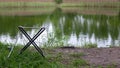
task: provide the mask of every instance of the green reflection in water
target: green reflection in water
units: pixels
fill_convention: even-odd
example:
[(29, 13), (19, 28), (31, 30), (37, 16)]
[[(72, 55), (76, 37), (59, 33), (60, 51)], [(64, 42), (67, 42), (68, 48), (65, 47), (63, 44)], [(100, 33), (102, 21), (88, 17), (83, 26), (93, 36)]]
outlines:
[(54, 26), (56, 37), (59, 39), (61, 39), (62, 35), (64, 35), (68, 37), (70, 37), (70, 35), (74, 33), (74, 35), (75, 33), (78, 39), (80, 34), (89, 35), (89, 37), (92, 37), (93, 33), (95, 36), (95, 38), (102, 39), (107, 39), (109, 34), (110, 34), (113, 40), (118, 39), (118, 37), (120, 34), (120, 14), (119, 12), (118, 16), (114, 16), (100, 15), (87, 15), (75, 13), (63, 13), (61, 9), (59, 8), (57, 9), (53, 12), (54, 13), (48, 14), (35, 15), (27, 16), (0, 16), (0, 24), (1, 22), (0, 29), (0, 34), (4, 34), (8, 33), (12, 36), (15, 37), (18, 31), (17, 26), (21, 25), (24, 26), (37, 26), (35, 25), (39, 26), (43, 25), (47, 18), (48, 19), (49, 17), (49, 21), (50, 19), (52, 25)]
[(17, 27), (21, 25), (23, 26), (27, 26), (31, 27), (35, 25), (35, 24), (39, 26), (40, 25), (43, 23), (47, 16), (48, 15), (41, 15), (39, 16), (0, 16), (0, 24), (1, 22), (0, 29), (0, 34), (4, 34), (8, 33), (12, 36), (15, 36), (18, 31)]

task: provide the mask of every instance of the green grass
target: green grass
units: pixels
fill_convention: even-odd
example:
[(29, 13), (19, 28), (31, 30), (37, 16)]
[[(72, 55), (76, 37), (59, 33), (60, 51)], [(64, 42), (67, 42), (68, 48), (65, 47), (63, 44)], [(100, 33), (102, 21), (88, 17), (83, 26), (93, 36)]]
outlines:
[(105, 68), (117, 68), (117, 66), (113, 64), (114, 65), (109, 65)]
[(0, 2), (0, 7), (33, 7), (46, 6), (48, 7), (55, 6), (55, 3), (53, 2), (46, 2), (48, 3), (44, 2)]
[(88, 2), (74, 3), (62, 3), (57, 5), (55, 2), (0, 2), (0, 7), (4, 7), (2, 8), (7, 7), (39, 7), (44, 6), (51, 7), (49, 6), (54, 7), (52, 6), (57, 7), (115, 7), (119, 8), (120, 6), (120, 2), (97, 2), (99, 3), (92, 2)]
[(86, 66), (89, 64), (84, 60), (82, 59), (77, 59), (72, 62), (75, 67)]
[(97, 48), (97, 44), (89, 43), (87, 43), (83, 46), (81, 47), (85, 48)]
[[(43, 7), (39, 8), (41, 7), (36, 8), (32, 7), (30, 8), (0, 8), (0, 15), (7, 15), (11, 16), (16, 14), (16, 12), (19, 16), (19, 12), (21, 12), (20, 15), (22, 16), (25, 15), (23, 16), (28, 15), (35, 15), (46, 14), (47, 15), (53, 12), (55, 8), (56, 7), (45, 7), (47, 8)], [(28, 12), (28, 14), (25, 13)]]
[[(42, 57), (33, 47), (29, 47), (25, 52), (22, 53), (24, 54), (18, 55), (18, 54), (20, 50), (23, 46), (15, 46), (14, 50), (13, 51), (13, 52), (9, 58), (7, 57), (9, 53), (9, 51), (8, 46), (12, 46), (13, 45), (3, 44), (0, 43), (0, 68), (97, 68), (91, 65), (85, 60), (82, 57), (86, 55), (82, 52), (78, 53), (73, 54), (75, 53), (69, 53), (71, 54), (59, 52), (55, 52), (54, 48), (50, 47), (52, 48), (42, 48), (43, 51), (45, 55), (45, 58)], [(108, 68), (116, 68), (116, 66), (117, 65), (114, 64), (106, 66)], [(98, 66), (98, 68), (102, 68), (102, 66)]]
[(54, 62), (51, 61), (50, 63), (48, 59), (47, 61), (47, 57), (45, 58), (44, 58), (39, 54), (37, 53), (39, 52), (31, 52), (28, 50), (23, 53), (24, 54), (18, 55), (18, 54), (21, 47), (20, 46), (16, 46), (12, 54), (8, 59), (7, 56), (9, 52), (8, 48), (6, 47), (9, 45), (6, 45), (0, 44), (0, 49), (1, 47), (0, 52), (0, 68), (62, 68), (63, 65), (58, 62), (54, 61)]
[(74, 53), (69, 55), (73, 57), (75, 58), (78, 58), (85, 55), (82, 51), (81, 53)]
[(86, 67), (90, 65), (86, 62), (88, 61), (86, 61), (80, 57), (85, 56), (85, 54), (81, 52), (82, 53), (78, 53), (70, 54), (71, 57), (76, 58), (71, 61), (73, 63), (70, 65), (73, 65), (73, 67), (80, 68), (78, 67), (85, 66)]
[(82, 2), (80, 3), (63, 3), (62, 2), (61, 7), (115, 7), (119, 8), (120, 6), (120, 2), (97, 2), (99, 3), (93, 2)]
[[(60, 52), (56, 52), (54, 53), (55, 52), (51, 50), (54, 48), (43, 48), (44, 53), (46, 50), (47, 54), (45, 54), (45, 58), (44, 58), (32, 47), (30, 47), (24, 52), (20, 55), (18, 55), (18, 54), (20, 50), (23, 46), (15, 46), (15, 47), (10, 57), (9, 58), (7, 57), (9, 53), (10, 49), (9, 51), (8, 46), (12, 46), (13, 45), (1, 44), (0, 42), (0, 49), (1, 47), (0, 52), (0, 68), (65, 68), (67, 67), (72, 68), (80, 66), (81, 66), (85, 65), (84, 66), (88, 63), (86, 61), (80, 58), (81, 59), (77, 60), (79, 58), (75, 57), (69, 57), (69, 59), (66, 59), (65, 55), (64, 54)], [(70, 63), (68, 65), (64, 64), (64, 62)], [(83, 55), (83, 53), (80, 53), (80, 55)]]

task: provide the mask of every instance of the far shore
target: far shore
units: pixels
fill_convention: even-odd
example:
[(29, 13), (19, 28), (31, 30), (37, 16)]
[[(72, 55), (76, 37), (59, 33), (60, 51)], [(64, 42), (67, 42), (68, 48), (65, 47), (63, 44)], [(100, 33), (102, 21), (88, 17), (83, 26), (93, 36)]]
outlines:
[(22, 7), (20, 8), (33, 7), (103, 7), (116, 8), (120, 8), (120, 2), (83, 2), (75, 3), (77, 2), (71, 3), (64, 3), (64, 2), (60, 4), (56, 4), (55, 2), (6, 2), (2, 1), (4, 2), (0, 2), (0, 8), (16, 8), (20, 7), (18, 8)]
[[(20, 16), (22, 16), (27, 15), (25, 16), (34, 15), (49, 14), (50, 14), (56, 10), (56, 7), (36, 7), (38, 8), (30, 7), (29, 8), (27, 7), (25, 8), (0, 8), (0, 15), (9, 16), (17, 16), (15, 15)], [(118, 15), (120, 11), (119, 12), (119, 8), (108, 8), (104, 7), (106, 8), (102, 7), (98, 7), (100, 8), (94, 7), (61, 7), (62, 12), (65, 13), (74, 13), (83, 14), (87, 15), (85, 14), (92, 15), (102, 15), (113, 16), (117, 16)]]

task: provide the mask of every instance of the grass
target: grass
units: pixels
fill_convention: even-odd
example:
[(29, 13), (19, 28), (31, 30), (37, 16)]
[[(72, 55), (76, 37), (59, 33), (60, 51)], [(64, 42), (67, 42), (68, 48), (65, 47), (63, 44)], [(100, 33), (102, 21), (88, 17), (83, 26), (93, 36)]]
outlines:
[(61, 7), (115, 7), (119, 8), (120, 6), (120, 2), (97, 2), (99, 3), (93, 2), (82, 2), (80, 3), (63, 3), (62, 2)]
[[(47, 54), (45, 54), (46, 58), (44, 58), (37, 52), (32, 48), (34, 47), (30, 47), (24, 52), (22, 53), (24, 54), (18, 55), (18, 54), (20, 50), (23, 46), (15, 46), (14, 50), (13, 51), (13, 52), (9, 58), (7, 57), (9, 53), (10, 49), (9, 51), (8, 46), (12, 46), (11, 45), (3, 44), (0, 43), (0, 49), (1, 47), (0, 52), (0, 68), (65, 68), (67, 67), (72, 68), (85, 65), (88, 63), (86, 61), (80, 58), (81, 59), (77, 60), (79, 58), (73, 57), (71, 57), (68, 59), (67, 60), (63, 53), (60, 52), (55, 54), (54, 52), (53, 54), (54, 50), (52, 53), (52, 49), (54, 48), (47, 49), (49, 48), (45, 48), (42, 50), (47, 52)], [(69, 64), (67, 65), (63, 63), (68, 62)], [(79, 54), (82, 55), (82, 53)], [(70, 61), (72, 62), (69, 62)]]
[(120, 2), (97, 2), (99, 3), (93, 2), (87, 2), (73, 3), (65, 3), (57, 4), (54, 2), (0, 2), (0, 7), (4, 7), (2, 8), (7, 7), (43, 7), (41, 6), (54, 7), (52, 6), (57, 7), (115, 7), (119, 8), (120, 6)]
[(24, 54), (18, 55), (18, 53), (21, 47), (20, 46), (16, 46), (11, 56), (9, 57), (11, 58), (7, 58), (7, 56), (9, 52), (8, 48), (6, 47), (9, 45), (6, 45), (0, 44), (0, 49), (1, 47), (0, 54), (0, 68), (60, 68), (62, 67), (59, 67), (63, 65), (57, 62), (50, 62), (46, 59), (44, 58), (36, 52), (32, 52), (31, 50), (31, 52), (28, 50), (23, 53)]
[[(9, 58), (6, 56), (8, 56), (10, 49), (9, 51), (8, 46), (12, 46), (11, 45), (5, 44), (0, 43), (0, 68), (95, 68), (97, 67), (95, 66), (90, 65), (87, 61), (82, 58), (82, 57), (86, 55), (82, 52), (74, 53), (66, 53), (60, 52), (57, 50), (59, 52), (56, 52), (55, 48), (42, 48), (43, 51), (45, 55), (45, 58), (44, 58), (37, 52), (36, 51), (33, 47), (29, 47), (25, 52), (22, 53), (24, 54), (18, 55), (18, 54), (20, 50), (23, 46), (15, 46), (14, 50), (13, 51), (13, 52)], [(107, 65), (106, 68), (116, 68), (116, 66), (114, 62), (112, 65)], [(98, 66), (97, 68), (105, 68), (102, 66)]]
[(112, 45), (108, 45), (110, 49), (111, 48), (120, 47), (120, 44), (116, 45), (118, 46)]
[(83, 46), (81, 47), (85, 48), (97, 48), (97, 44), (89, 43), (87, 43)]
[[(24, 14), (24, 16), (27, 15), (25, 16), (30, 15), (36, 15), (45, 14), (49, 14), (53, 12), (55, 8), (56, 7), (50, 7), (44, 8), (46, 7), (37, 8), (31, 7), (33, 8), (0, 8), (0, 15), (10, 15), (8, 16), (12, 15), (10, 16), (15, 15), (19, 14), (17, 15), (23, 16)], [(21, 13), (19, 13), (19, 12), (20, 12)], [(18, 14), (16, 14), (16, 13), (17, 13)]]
[(117, 66), (113, 64), (111, 65), (109, 65), (105, 68), (117, 68)]
[(81, 53), (74, 53), (69, 55), (73, 57), (75, 58), (78, 58), (85, 55), (82, 51)]
[(88, 64), (85, 60), (81, 59), (76, 59), (78, 60), (75, 60), (72, 62), (75, 67), (83, 66), (87, 66)]
[(4, 7), (2, 8), (7, 7), (38, 7), (42, 6), (40, 7), (44, 6), (51, 7), (55, 6), (55, 3), (53, 2), (46, 2), (48, 3), (44, 2), (0, 2), (0, 7)]

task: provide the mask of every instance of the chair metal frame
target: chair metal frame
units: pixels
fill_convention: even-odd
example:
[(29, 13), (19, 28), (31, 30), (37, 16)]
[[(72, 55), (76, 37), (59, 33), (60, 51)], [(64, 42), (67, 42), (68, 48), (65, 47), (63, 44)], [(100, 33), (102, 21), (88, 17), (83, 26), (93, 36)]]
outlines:
[(42, 56), (43, 57), (45, 57), (42, 50), (41, 51), (41, 47), (40, 49), (34, 41), (38, 38), (36, 37), (40, 36), (41, 33), (42, 35), (43, 31), (44, 33), (45, 27), (40, 28), (40, 29), (35, 35), (33, 38), (30, 37), (28, 33), (23, 29), (26, 28), (32, 28), (30, 27), (24, 27), (20, 26), (18, 27), (19, 29), (29, 41), (25, 46), (21, 49), (19, 54), (21, 54), (32, 44), (35, 48)]

